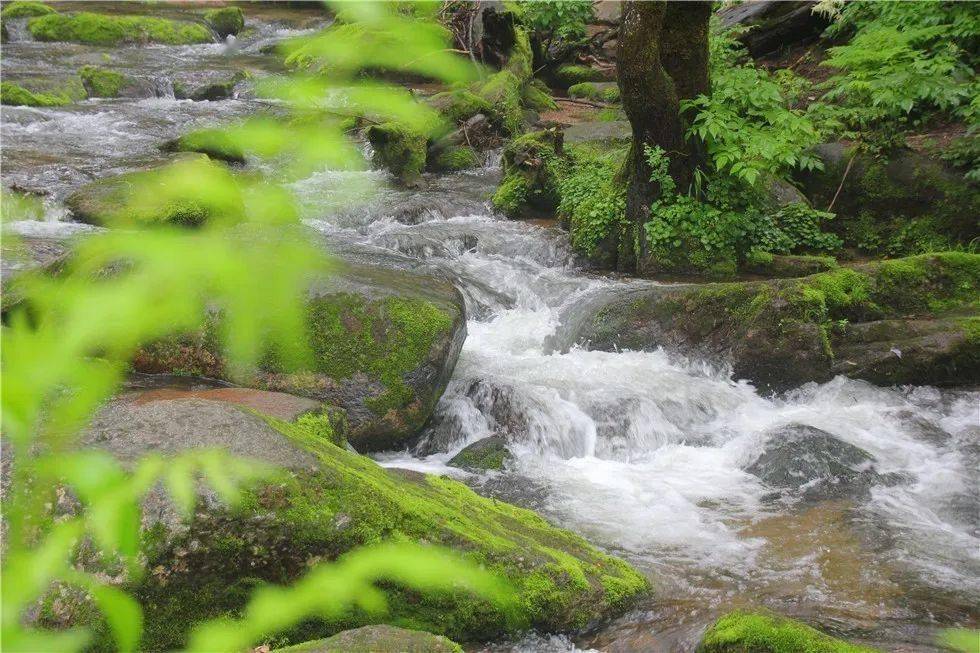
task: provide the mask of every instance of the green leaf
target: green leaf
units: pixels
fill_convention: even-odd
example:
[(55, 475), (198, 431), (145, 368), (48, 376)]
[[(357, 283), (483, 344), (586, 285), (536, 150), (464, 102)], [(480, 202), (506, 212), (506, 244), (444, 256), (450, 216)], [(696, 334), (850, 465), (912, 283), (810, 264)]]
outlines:
[(126, 653), (137, 649), (141, 637), (143, 618), (142, 610), (138, 602), (130, 596), (118, 588), (106, 585), (102, 585), (91, 589), (91, 593), (108, 623), (119, 651)]

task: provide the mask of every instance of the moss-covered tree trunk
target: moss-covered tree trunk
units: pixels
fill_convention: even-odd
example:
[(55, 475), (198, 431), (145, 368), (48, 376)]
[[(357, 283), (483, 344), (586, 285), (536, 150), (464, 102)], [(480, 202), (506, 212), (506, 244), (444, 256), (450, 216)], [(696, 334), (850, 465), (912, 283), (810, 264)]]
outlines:
[(669, 172), (680, 190), (686, 191), (692, 183), (695, 169), (703, 159), (703, 149), (700, 143), (685, 139), (686, 124), (680, 112), (680, 102), (709, 91), (708, 68), (708, 25), (711, 5), (707, 2), (656, 2), (631, 0), (624, 3), (619, 39), (617, 66), (623, 106), (632, 127), (633, 139), (626, 170), (627, 185), (626, 224), (620, 239), (618, 268), (632, 270), (643, 269), (647, 251), (642, 227), (649, 219), (649, 207), (660, 195), (659, 185), (651, 181), (644, 150), (648, 146), (658, 146), (668, 153), (670, 160)]

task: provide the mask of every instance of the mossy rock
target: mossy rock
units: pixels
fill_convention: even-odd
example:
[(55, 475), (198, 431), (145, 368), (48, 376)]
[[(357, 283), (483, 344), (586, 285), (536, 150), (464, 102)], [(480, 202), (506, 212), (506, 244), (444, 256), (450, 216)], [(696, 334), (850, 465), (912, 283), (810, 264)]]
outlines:
[(522, 104), (522, 90), (523, 82), (509, 70), (503, 70), (492, 75), (484, 82), (477, 86), (475, 92), (489, 107), (489, 117), (496, 127), (506, 134), (517, 135), (524, 129), (524, 118)]
[(2, 11), (0, 11), (0, 19), (11, 19), (29, 17), (36, 17), (56, 13), (54, 9), (44, 3), (27, 0), (16, 0), (4, 4)]
[(697, 653), (875, 653), (876, 649), (852, 644), (825, 634), (800, 622), (768, 613), (737, 611), (723, 616), (708, 629), (697, 649)]
[(426, 101), (429, 105), (454, 123), (461, 123), (479, 113), (490, 114), (493, 108), (485, 99), (466, 89), (456, 89), (435, 94)]
[(459, 645), (445, 637), (425, 632), (385, 625), (372, 625), (341, 632), (329, 638), (304, 643), (281, 649), (276, 649), (276, 653), (464, 653)]
[(776, 255), (766, 252), (753, 251), (749, 253), (747, 259), (742, 267), (742, 271), (771, 278), (786, 278), (807, 276), (831, 270), (837, 268), (838, 264), (835, 258), (830, 256), (796, 255)]
[(401, 123), (395, 122), (388, 122), (367, 127), (365, 134), (374, 151), (373, 158), (375, 165), (388, 169), (401, 184), (410, 185), (417, 181), (425, 167), (426, 161), (427, 136)]
[(265, 584), (288, 584), (303, 576), (316, 561), (330, 561), (359, 546), (387, 541), (434, 544), (448, 547), (514, 584), (516, 608), (506, 611), (465, 591), (416, 592), (388, 582), (379, 587), (388, 597), (388, 614), (366, 613), (358, 609), (341, 618), (310, 619), (285, 632), (268, 634), (280, 646), (308, 642), (383, 620), (391, 625), (443, 635), (461, 642), (485, 641), (531, 628), (552, 632), (575, 630), (621, 611), (649, 587), (645, 579), (624, 562), (601, 552), (576, 535), (555, 527), (531, 511), (479, 496), (459, 482), (439, 477), (383, 468), (372, 460), (335, 445), (306, 428), (221, 402), (187, 399), (138, 402), (122, 399), (110, 403), (95, 419), (83, 439), (83, 446), (105, 449), (127, 464), (149, 453), (166, 456), (198, 448), (222, 448), (237, 456), (257, 459), (279, 471), (245, 490), (242, 505), (230, 509), (203, 487), (204, 498), (190, 523), (184, 523), (159, 487), (146, 499), (142, 553), (151, 571), (125, 586), (143, 606), (144, 626), (140, 650), (175, 650), (185, 645), (188, 630), (200, 620), (239, 615), (252, 590)]
[(614, 82), (583, 82), (570, 86), (567, 91), (570, 97), (592, 99), (610, 103), (614, 103), (620, 101), (620, 91), (618, 85)]
[(980, 383), (980, 343), (976, 329), (980, 292), (980, 255), (948, 251), (837, 269), (797, 279), (653, 288), (612, 299), (578, 330), (574, 338), (600, 350), (669, 348), (700, 357), (731, 362), (736, 378), (750, 379), (765, 390), (785, 390), (810, 381), (824, 382), (839, 374), (884, 385), (918, 384), (965, 386)]
[(944, 249), (951, 245), (968, 243), (980, 236), (980, 185), (965, 179), (961, 173), (947, 166), (940, 160), (908, 150), (900, 150), (877, 158), (855, 152), (841, 143), (818, 145), (817, 152), (824, 164), (824, 170), (800, 173), (801, 188), (814, 207), (822, 209), (834, 201), (833, 210), (838, 216), (828, 226), (844, 240), (845, 246), (857, 248), (869, 253), (895, 256)]
[(473, 470), (499, 470), (512, 455), (506, 446), (506, 442), (502, 437), (492, 436), (480, 440), (467, 446), (454, 456), (447, 464), (454, 467)]
[(478, 167), (481, 163), (480, 159), (473, 148), (465, 146), (453, 146), (444, 149), (434, 156), (430, 157), (429, 167), (434, 171), (447, 172), (451, 172)]
[(602, 71), (588, 66), (576, 64), (567, 64), (557, 68), (553, 74), (553, 78), (557, 86), (566, 89), (574, 85), (586, 82), (596, 82), (604, 80), (604, 75)]
[(234, 90), (238, 83), (246, 79), (248, 75), (243, 71), (239, 71), (217, 79), (213, 78), (202, 80), (191, 80), (179, 79), (174, 81), (174, 95), (176, 99), (187, 99), (195, 101), (216, 101), (228, 99), (234, 97)]
[(114, 98), (120, 96), (124, 88), (131, 83), (126, 76), (118, 72), (94, 66), (83, 66), (79, 71), (79, 75), (89, 97)]
[(183, 152), (191, 152), (204, 154), (211, 158), (232, 163), (245, 163), (245, 152), (238, 141), (230, 135), (227, 130), (219, 128), (205, 128), (190, 132), (166, 143), (163, 147), (164, 151)]
[(257, 372), (245, 375), (226, 368), (218, 342), (219, 316), (202, 332), (164, 340), (144, 347), (134, 358), (133, 366), (136, 371), (206, 377), (232, 381), (246, 387), (284, 392), (314, 399), (345, 410), (349, 426), (348, 439), (359, 451), (374, 451), (399, 447), (422, 428), (449, 381), (465, 336), (465, 316), (462, 298), (449, 281), (427, 275), (349, 264), (311, 287), (307, 308), (307, 330), (313, 358), (299, 369), (283, 370), (272, 357), (264, 361)]
[(64, 94), (36, 92), (11, 82), (1, 82), (0, 87), (0, 104), (12, 106), (49, 107), (66, 105), (72, 102), (72, 98)]
[(552, 129), (525, 134), (510, 141), (505, 148), (502, 156), (503, 179), (492, 199), (495, 208), (511, 218), (531, 217), (541, 214), (552, 214), (556, 211), (560, 198), (558, 186), (562, 158), (562, 133)]
[(525, 107), (540, 112), (553, 110), (557, 109), (557, 105), (548, 88), (542, 81), (534, 79), (529, 83), (525, 84), (522, 90), (522, 102)]
[(240, 7), (230, 6), (211, 10), (205, 12), (204, 17), (207, 22), (218, 35), (223, 39), (230, 35), (238, 35), (244, 28), (244, 13)]
[[(128, 173), (94, 181), (71, 193), (66, 199), (66, 204), (77, 221), (100, 226), (124, 226), (138, 224), (168, 223), (188, 227), (197, 227), (210, 220), (239, 221), (244, 213), (244, 201), (226, 166), (211, 161), (204, 155), (192, 155), (173, 163), (156, 168)], [(203, 179), (208, 180), (207, 184), (198, 183)]]
[(65, 14), (54, 13), (31, 19), (27, 27), (37, 41), (52, 41), (73, 42), (94, 45), (114, 46), (129, 43), (157, 43), (173, 45), (213, 42), (210, 30), (199, 24), (146, 16), (107, 15), (88, 12)]

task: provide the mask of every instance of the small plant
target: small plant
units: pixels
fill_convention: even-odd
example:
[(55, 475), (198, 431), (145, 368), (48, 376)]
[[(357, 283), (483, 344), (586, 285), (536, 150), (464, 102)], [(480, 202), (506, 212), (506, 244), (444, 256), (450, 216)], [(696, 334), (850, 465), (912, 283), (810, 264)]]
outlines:
[(575, 43), (586, 37), (586, 25), (591, 21), (594, 13), (592, 0), (552, 0), (547, 2), (531, 2), (520, 5), (524, 23), (535, 32), (541, 43), (543, 50), (547, 52), (552, 45), (559, 43)]

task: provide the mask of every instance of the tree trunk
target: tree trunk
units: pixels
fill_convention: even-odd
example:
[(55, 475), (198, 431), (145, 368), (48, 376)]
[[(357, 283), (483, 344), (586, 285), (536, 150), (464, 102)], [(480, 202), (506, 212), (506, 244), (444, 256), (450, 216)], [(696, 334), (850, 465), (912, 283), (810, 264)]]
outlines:
[(624, 3), (617, 60), (617, 64), (623, 107), (632, 126), (633, 138), (625, 172), (627, 180), (626, 225), (620, 239), (618, 268), (623, 269), (641, 269), (648, 254), (642, 227), (649, 219), (649, 206), (660, 197), (660, 186), (650, 180), (651, 171), (646, 161), (645, 147), (660, 146), (670, 157), (669, 172), (679, 191), (686, 192), (691, 186), (695, 169), (704, 158), (701, 143), (689, 142), (685, 137), (686, 125), (680, 113), (680, 101), (709, 91), (708, 72), (708, 21), (710, 17), (710, 4), (706, 2), (652, 2), (630, 0)]

